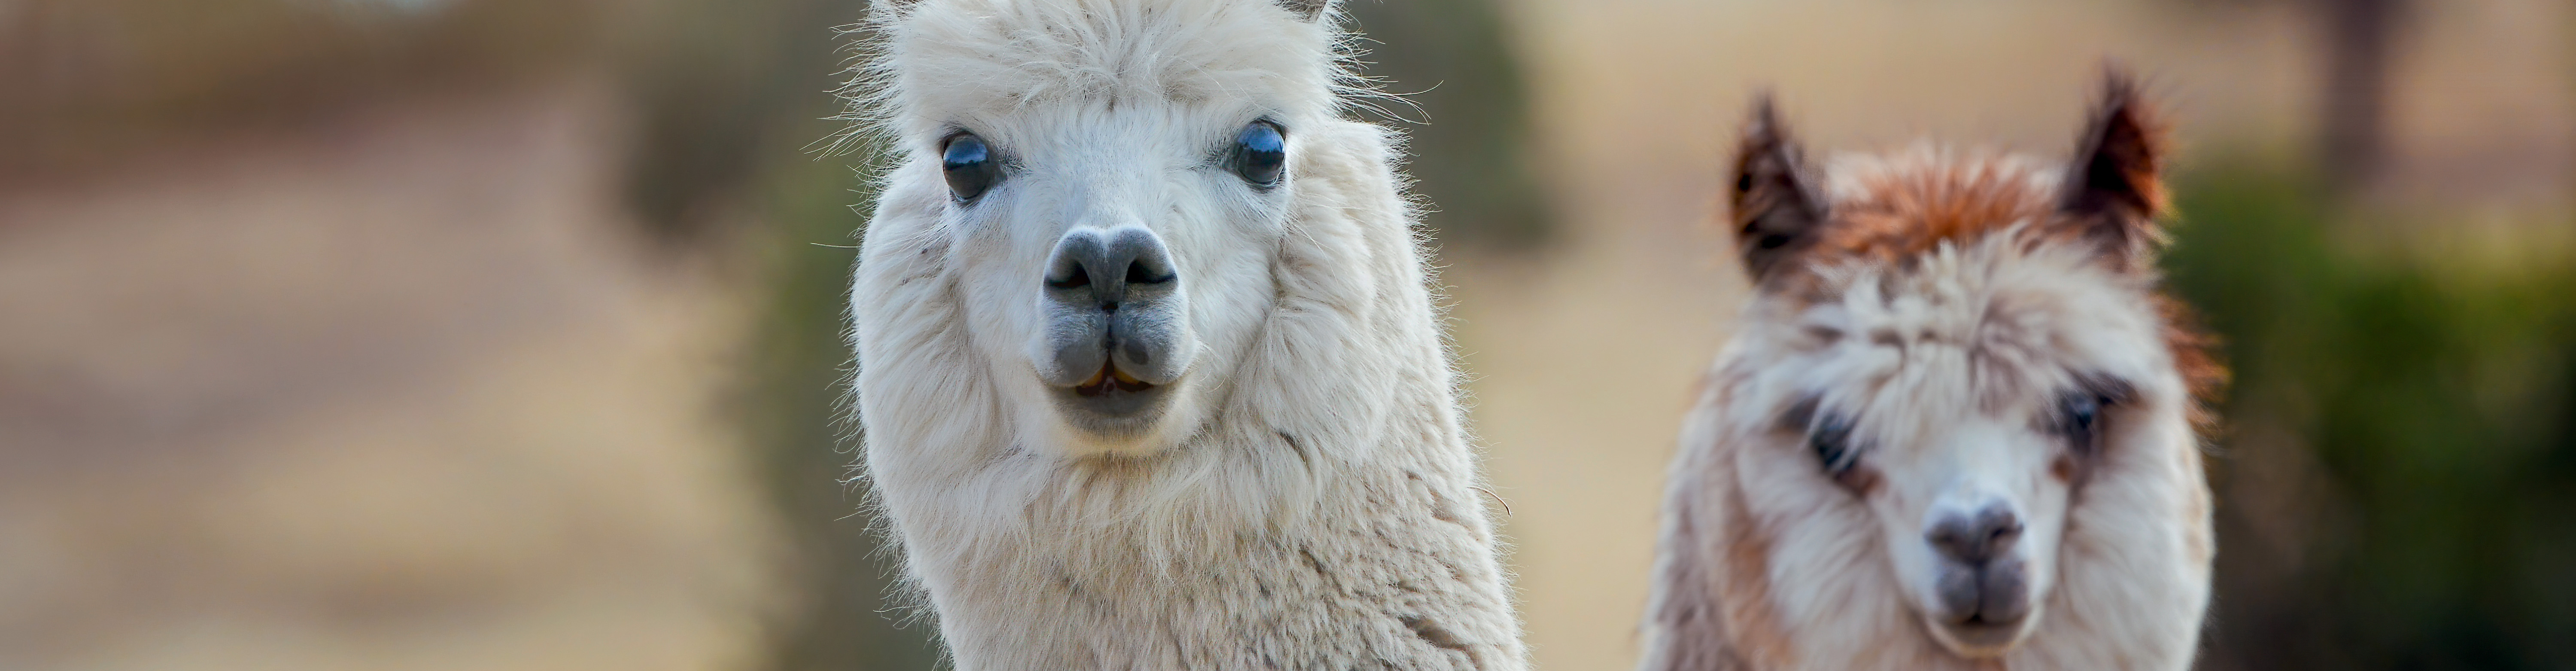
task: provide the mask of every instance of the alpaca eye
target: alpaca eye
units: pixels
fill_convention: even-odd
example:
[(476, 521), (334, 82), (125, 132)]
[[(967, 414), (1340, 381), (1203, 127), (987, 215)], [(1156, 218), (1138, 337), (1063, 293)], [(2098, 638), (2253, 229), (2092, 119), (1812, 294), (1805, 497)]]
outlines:
[(2060, 403), (2058, 422), (2060, 431), (2077, 450), (2089, 453), (2095, 448), (2101, 412), (2111, 399), (2090, 392), (2079, 392), (2066, 396)]
[(1808, 431), (1808, 446), (1829, 474), (1839, 477), (1851, 470), (1858, 463), (1858, 453), (1850, 446), (1850, 436), (1853, 430), (1851, 422), (1838, 416), (1828, 415)]
[(1267, 121), (1256, 121), (1242, 128), (1238, 135), (1232, 159), (1234, 171), (1249, 183), (1260, 188), (1275, 187), (1281, 179), (1285, 165), (1284, 132), (1277, 124)]
[(1000, 177), (997, 162), (992, 160), (991, 151), (979, 137), (969, 133), (960, 133), (948, 139), (942, 151), (942, 163), (946, 182), (959, 201), (970, 201), (991, 187)]

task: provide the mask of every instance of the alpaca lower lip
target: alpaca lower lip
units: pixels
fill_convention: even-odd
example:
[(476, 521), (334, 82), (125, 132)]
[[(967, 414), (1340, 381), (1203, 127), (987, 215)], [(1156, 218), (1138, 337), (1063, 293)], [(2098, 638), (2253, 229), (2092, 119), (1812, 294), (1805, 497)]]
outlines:
[(1100, 436), (1136, 436), (1151, 429), (1172, 397), (1175, 386), (1147, 383), (1111, 364), (1105, 364), (1094, 375), (1072, 387), (1055, 387), (1056, 402), (1064, 418), (1076, 428)]
[(1998, 622), (1987, 621), (1980, 616), (1971, 616), (1965, 619), (1940, 622), (1935, 624), (1950, 642), (1963, 653), (1977, 653), (1998, 654), (2016, 642), (2023, 630), (2024, 618)]

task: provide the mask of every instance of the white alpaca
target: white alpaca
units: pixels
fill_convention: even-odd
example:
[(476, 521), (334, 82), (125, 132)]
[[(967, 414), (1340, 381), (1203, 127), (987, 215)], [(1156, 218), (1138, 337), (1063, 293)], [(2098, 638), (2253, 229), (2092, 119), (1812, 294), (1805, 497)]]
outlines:
[(858, 86), (862, 113), (897, 149), (856, 269), (852, 313), (865, 470), (960, 669), (1522, 669), (1524, 656), (1458, 411), (1451, 372), (1386, 131), (1338, 117), (1349, 94), (1325, 0), (928, 0), (878, 7), (870, 24), (882, 52)]
[(2208, 594), (2212, 552), (2211, 510), (2192, 419), (2198, 396), (2221, 375), (2156, 291), (2161, 138), (2126, 78), (2114, 73), (2073, 165), (1922, 147), (1885, 157), (1848, 157), (1830, 164), (1819, 188), (1765, 100), (1744, 133), (1732, 202), (1739, 247), (1758, 288), (1733, 341), (1717, 360), (1684, 430), (1668, 487), (1644, 670), (2186, 669), (2191, 664)]

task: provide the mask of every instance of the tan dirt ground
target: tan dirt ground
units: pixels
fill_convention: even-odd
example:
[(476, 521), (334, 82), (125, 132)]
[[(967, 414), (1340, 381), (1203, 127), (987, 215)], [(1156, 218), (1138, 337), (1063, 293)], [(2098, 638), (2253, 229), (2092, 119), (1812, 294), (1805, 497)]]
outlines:
[(359, 112), (303, 134), (183, 150), (123, 178), (0, 195), (0, 352), (0, 535), (0, 669), (708, 669), (750, 660), (772, 537), (733, 430), (712, 413), (731, 344), (746, 317), (717, 285), (648, 264), (614, 205), (612, 115), (599, 87), (575, 86)]

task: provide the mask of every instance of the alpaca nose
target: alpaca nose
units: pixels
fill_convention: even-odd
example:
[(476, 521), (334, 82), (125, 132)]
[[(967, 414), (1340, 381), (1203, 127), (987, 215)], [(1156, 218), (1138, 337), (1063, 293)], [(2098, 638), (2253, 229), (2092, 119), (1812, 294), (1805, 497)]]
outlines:
[(1140, 225), (1113, 228), (1079, 227), (1060, 236), (1046, 264), (1040, 301), (1047, 322), (1037, 343), (1036, 366), (1044, 383), (1099, 397), (1111, 390), (1169, 384), (1181, 377), (1193, 355), (1195, 342), (1189, 331), (1186, 301), (1171, 253), (1161, 237)]
[(1114, 313), (1124, 303), (1166, 297), (1177, 287), (1178, 279), (1167, 250), (1158, 236), (1145, 228), (1127, 227), (1106, 231), (1086, 228), (1065, 233), (1053, 250), (1044, 281), (1048, 297), (1059, 304)]
[(1996, 502), (1971, 513), (1945, 515), (1936, 522), (1926, 534), (1927, 541), (1945, 558), (1972, 567), (1982, 567), (1997, 556), (2011, 548), (2023, 531), (2023, 524), (2007, 504)]

